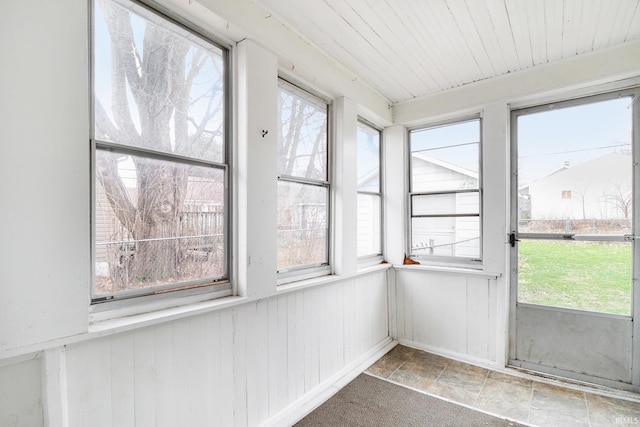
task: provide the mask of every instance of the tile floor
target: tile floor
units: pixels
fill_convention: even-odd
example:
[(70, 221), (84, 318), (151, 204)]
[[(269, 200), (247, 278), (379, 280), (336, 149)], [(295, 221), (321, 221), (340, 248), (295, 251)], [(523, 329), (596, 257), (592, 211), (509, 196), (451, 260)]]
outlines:
[(614, 426), (640, 426), (640, 396), (634, 401), (610, 397), (599, 394), (576, 390), (545, 382), (528, 379), (524, 377), (502, 373), (467, 364), (404, 346), (398, 345), (392, 350), (367, 369), (367, 373), (434, 395), (522, 423), (538, 426), (583, 426), (587, 427)]

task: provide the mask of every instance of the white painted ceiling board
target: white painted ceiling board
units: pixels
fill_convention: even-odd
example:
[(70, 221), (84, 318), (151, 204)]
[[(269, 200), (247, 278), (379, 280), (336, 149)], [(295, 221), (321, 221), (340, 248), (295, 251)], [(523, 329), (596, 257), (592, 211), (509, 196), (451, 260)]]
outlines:
[[(415, 73), (416, 61), (408, 60), (409, 56), (403, 52), (403, 46), (393, 46), (388, 42), (398, 35), (391, 33), (381, 33), (386, 29), (390, 28), (386, 25), (378, 25), (380, 33), (371, 25), (350, 5), (341, 0), (327, 0), (327, 4), (333, 9), (340, 18), (345, 21), (358, 36), (362, 42), (360, 49), (367, 51), (374, 64), (379, 64), (379, 68), (385, 71), (386, 75), (394, 77), (402, 87), (409, 88), (415, 86), (429, 85), (422, 77), (422, 73)], [(397, 79), (398, 74), (396, 71), (399, 67), (407, 71), (401, 75), (403, 79)], [(388, 15), (386, 20), (391, 20), (395, 18), (394, 13)], [(373, 68), (368, 71), (373, 73), (377, 70)], [(364, 66), (371, 62), (363, 61)], [(399, 25), (391, 27), (398, 29)], [(399, 61), (392, 61), (395, 57)], [(368, 8), (362, 8), (364, 12)]]
[[(505, 3), (507, 14), (509, 19), (510, 27), (507, 31), (510, 31), (515, 43), (519, 61), (518, 66), (515, 70), (528, 68), (534, 65), (534, 61), (531, 44), (532, 42), (532, 33), (529, 28), (530, 24), (529, 20), (526, 14), (526, 5), (523, 3), (518, 3), (511, 1)], [(509, 36), (506, 32), (504, 36)]]
[[(412, 21), (415, 22), (415, 37), (413, 34), (414, 43), (419, 47), (411, 54), (415, 57), (428, 58), (436, 65), (437, 69), (432, 71), (431, 68), (427, 71), (437, 83), (438, 91), (442, 90), (448, 87), (452, 87), (460, 85), (464, 80), (462, 73), (462, 65), (458, 62), (458, 66), (450, 66), (451, 61), (455, 63), (459, 61), (457, 55), (451, 56), (445, 58), (447, 52), (446, 39), (437, 27), (437, 23), (432, 12), (424, 5), (420, 5), (416, 8), (412, 9), (405, 4), (402, 5), (408, 8), (399, 11), (412, 17)], [(428, 54), (417, 54), (422, 51), (426, 51)]]
[[(504, 48), (497, 34), (496, 25), (494, 24), (490, 9), (484, 4), (480, 2), (471, 2), (466, 4), (470, 18), (477, 29), (479, 37), (481, 41), (483, 49), (491, 61), (494, 73), (498, 70), (510, 69), (507, 56), (504, 52)], [(507, 42), (512, 39), (507, 38)]]
[[(596, 25), (592, 47), (595, 49), (599, 49), (607, 46), (609, 42), (610, 37), (617, 22), (618, 12), (620, 8), (620, 3), (614, 2), (606, 6), (602, 4), (600, 6), (599, 15), (601, 18), (596, 21)], [(612, 22), (612, 25), (606, 25), (607, 22)]]
[(482, 26), (482, 21), (478, 27), (469, 12), (466, 2), (463, 0), (448, 0), (447, 5), (452, 18), (457, 26), (460, 38), (459, 43), (467, 46), (467, 51), (466, 55), (471, 55), (480, 72), (481, 78), (486, 78), (495, 75), (495, 71), (489, 53), (492, 50), (490, 46), (486, 46), (482, 41), (480, 34), (486, 27)]
[[(431, 76), (431, 70), (437, 70), (427, 56), (417, 57), (412, 54), (421, 48), (416, 42), (418, 38), (415, 25), (412, 25), (408, 15), (400, 12), (397, 8), (387, 2), (381, 2), (376, 9), (370, 8), (371, 13), (364, 14), (367, 10), (363, 9), (363, 17), (369, 15), (381, 24), (374, 29), (386, 47), (384, 51), (379, 51), (380, 55), (387, 55), (386, 63), (388, 64), (387, 73), (406, 85), (409, 96), (414, 98), (416, 95), (411, 88), (418, 87), (427, 87), (433, 90), (439, 90), (438, 82)], [(399, 38), (407, 42), (401, 45), (393, 44)]]
[[(476, 59), (473, 55), (464, 37), (461, 33), (455, 18), (446, 2), (438, 0), (425, 3), (430, 22), (439, 34), (439, 39), (444, 48), (444, 53), (440, 59), (446, 64), (448, 71), (456, 71), (461, 74), (462, 80), (462, 84), (482, 79), (482, 71)], [(431, 45), (432, 41), (426, 38), (423, 42), (426, 46)], [(416, 54), (429, 54), (429, 50), (422, 52), (416, 52)]]
[[(303, 35), (313, 40), (323, 39), (321, 44), (316, 43), (320, 49), (339, 62), (348, 66), (350, 70), (378, 89), (382, 94), (387, 95), (386, 91), (380, 90), (382, 86), (388, 87), (390, 93), (401, 93), (407, 97), (413, 97), (408, 89), (407, 78), (397, 79), (398, 73), (394, 72), (397, 66), (392, 61), (392, 57), (388, 54), (391, 49), (387, 49), (379, 40), (375, 40), (369, 35), (364, 37), (353, 27), (356, 23), (347, 21), (330, 6), (317, 9), (311, 8), (304, 2), (291, 2), (283, 1), (296, 17), (295, 28), (293, 23), (288, 23), (296, 31), (299, 25), (306, 30)], [(327, 21), (332, 22), (332, 29), (328, 34), (322, 24)], [(374, 40), (378, 44), (373, 44)]]
[(572, 56), (578, 53), (578, 49), (577, 45), (580, 27), (580, 22), (579, 18), (582, 12), (582, 0), (565, 0), (563, 3), (563, 18), (561, 38), (560, 42), (562, 45), (562, 57), (564, 58)]
[[(440, 90), (438, 82), (430, 74), (439, 70), (430, 56), (413, 56), (421, 48), (419, 44), (421, 27), (420, 23), (415, 21), (413, 15), (402, 10), (403, 4), (394, 5), (387, 2), (382, 2), (375, 8), (368, 7), (368, 1), (361, 1), (359, 5), (366, 6), (359, 9), (360, 15), (388, 48), (388, 53), (391, 60), (391, 67), (390, 71), (397, 79), (402, 77), (397, 71), (400, 67), (413, 74), (425, 85), (432, 90)], [(407, 42), (399, 45), (392, 42), (400, 37)]]
[(494, 2), (485, 3), (481, 2), (471, 2), (474, 8), (480, 10), (486, 8), (490, 16), (491, 23), (493, 24), (492, 30), (495, 34), (498, 43), (493, 45), (493, 50), (505, 61), (505, 68), (501, 68), (509, 72), (519, 69), (519, 58), (514, 38), (511, 29), (511, 25), (506, 6), (503, 2)]
[(640, 31), (640, 2), (639, 0), (635, 7), (631, 24), (625, 37), (624, 42), (628, 42), (634, 39), (640, 38), (638, 34)]
[(396, 103), (430, 95), (467, 84), (558, 61), (640, 39), (640, 0), (292, 0), (250, 0), (270, 13), (302, 37), (376, 89), (382, 95)]
[(551, 62), (559, 60), (562, 58), (562, 43), (557, 41), (562, 39), (563, 35), (564, 7), (563, 2), (555, 0), (545, 0), (544, 5), (544, 14), (546, 53), (547, 61)]
[(546, 37), (546, 33), (544, 9), (545, 3), (542, 1), (526, 1), (524, 5), (525, 14), (529, 30), (525, 37), (527, 37), (530, 41), (533, 65), (538, 65), (543, 64), (548, 62)]

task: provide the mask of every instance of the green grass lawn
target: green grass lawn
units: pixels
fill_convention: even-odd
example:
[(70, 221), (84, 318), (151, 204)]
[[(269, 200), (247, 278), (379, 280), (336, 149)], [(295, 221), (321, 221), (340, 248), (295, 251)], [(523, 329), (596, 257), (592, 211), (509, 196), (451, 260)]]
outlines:
[(631, 264), (632, 256), (631, 245), (626, 243), (574, 242), (548, 241), (521, 241), (519, 245), (518, 300), (522, 302), (609, 313), (630, 315), (631, 299), (632, 269)]

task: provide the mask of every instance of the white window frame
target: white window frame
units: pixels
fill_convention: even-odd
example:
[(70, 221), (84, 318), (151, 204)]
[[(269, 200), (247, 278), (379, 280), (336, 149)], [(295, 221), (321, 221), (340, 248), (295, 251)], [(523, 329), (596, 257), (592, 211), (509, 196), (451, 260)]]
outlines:
[[(232, 220), (230, 187), (231, 189), (231, 134), (232, 112), (230, 65), (230, 47), (214, 39), (212, 35), (177, 17), (169, 16), (137, 0), (118, 0), (117, 3), (126, 3), (128, 8), (147, 16), (143, 19), (163, 21), (188, 33), (188, 38), (198, 39), (202, 43), (209, 44), (220, 50), (223, 63), (223, 98), (224, 156), (221, 162), (182, 156), (177, 154), (161, 152), (134, 146), (99, 140), (95, 137), (95, 87), (94, 76), (96, 47), (93, 32), (95, 24), (94, 0), (89, 9), (92, 36), (90, 46), (91, 117), (90, 134), (91, 166), (91, 213), (92, 217), (91, 234), (91, 306), (92, 320), (97, 321), (119, 316), (139, 313), (140, 304), (158, 309), (175, 305), (179, 302), (184, 304), (232, 295), (231, 271), (231, 228)], [(191, 281), (181, 281), (153, 287), (96, 295), (96, 185), (95, 172), (97, 151), (108, 151), (158, 160), (216, 169), (223, 172), (224, 178), (224, 259), (223, 264), (224, 274), (218, 277), (204, 278)]]
[[(277, 284), (280, 285), (302, 280), (328, 275), (332, 273), (331, 261), (332, 251), (332, 228), (333, 207), (332, 209), (333, 189), (331, 182), (333, 169), (332, 168), (332, 136), (332, 104), (329, 100), (306, 88), (283, 77), (278, 77), (278, 93), (281, 86), (289, 87), (289, 89), (300, 93), (302, 97), (307, 97), (320, 102), (326, 105), (326, 113), (327, 117), (326, 130), (326, 175), (324, 180), (284, 175), (278, 171), (277, 181), (320, 187), (326, 189), (327, 200), (326, 205), (327, 216), (326, 220), (327, 228), (325, 261), (318, 263), (310, 263), (289, 268), (277, 269)], [(279, 116), (278, 119), (278, 131), (280, 131), (281, 125)]]
[[(483, 143), (483, 120), (480, 114), (476, 114), (431, 124), (407, 128), (407, 183), (408, 187), (407, 210), (407, 232), (406, 253), (408, 257), (421, 263), (425, 261), (432, 265), (478, 269), (482, 269), (483, 263), (483, 171), (482, 163)], [(411, 139), (411, 133), (445, 126), (454, 125), (477, 120), (479, 129), (478, 136), (478, 188), (470, 190), (458, 190), (413, 192), (413, 174)], [(428, 254), (416, 254), (412, 252), (412, 238), (413, 234), (412, 227), (413, 219), (419, 217), (439, 217), (437, 216), (456, 217), (478, 217), (479, 229), (479, 250), (478, 257), (451, 256)], [(465, 193), (473, 192), (478, 194), (479, 205), (477, 214), (413, 215), (412, 201), (414, 197), (429, 195)]]
[(358, 264), (365, 265), (374, 263), (383, 259), (385, 243), (384, 236), (384, 196), (383, 192), (384, 184), (383, 138), (382, 130), (366, 120), (362, 118), (358, 118), (357, 126), (359, 131), (361, 126), (370, 130), (378, 133), (378, 172), (379, 178), (378, 187), (378, 191), (361, 191), (357, 190), (358, 195), (374, 196), (379, 198), (380, 208), (379, 216), (380, 220), (379, 224), (380, 248), (378, 253), (366, 254), (358, 257)]

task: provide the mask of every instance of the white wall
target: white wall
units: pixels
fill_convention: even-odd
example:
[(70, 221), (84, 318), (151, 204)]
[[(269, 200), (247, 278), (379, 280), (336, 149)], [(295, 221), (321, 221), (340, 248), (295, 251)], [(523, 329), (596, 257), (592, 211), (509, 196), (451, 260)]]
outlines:
[[(323, 389), (389, 343), (387, 266), (357, 272), (355, 259), (356, 237), (354, 219), (334, 218), (342, 227), (341, 248), (335, 259), (342, 275), (278, 288), (275, 273), (277, 75), (287, 60), (263, 45), (233, 34), (221, 35), (233, 47), (234, 81), (236, 88), (234, 195), (234, 280), (239, 297), (163, 309), (130, 317), (117, 317), (90, 324), (90, 320), (109, 318), (106, 313), (90, 313), (91, 214), (88, 1), (71, 0), (51, 3), (28, 1), (5, 4), (0, 18), (0, 105), (2, 153), (0, 157), (0, 220), (3, 225), (0, 260), (0, 426), (179, 425), (256, 425), (273, 419)], [(342, 97), (336, 120), (352, 120), (343, 124), (341, 138), (354, 141), (359, 110), (377, 112), (368, 119), (382, 118), (381, 126), (391, 118), (385, 100), (363, 84), (353, 82), (345, 70), (337, 70), (328, 81), (310, 81), (321, 90), (332, 82), (347, 89), (352, 98)], [(208, 23), (212, 17), (195, 16), (185, 2), (169, 0), (160, 2), (199, 23)], [(335, 174), (340, 186), (355, 194), (355, 174), (345, 165)], [(302, 58), (327, 70), (330, 62), (311, 50)], [(336, 215), (349, 215), (356, 200), (347, 196)], [(236, 12), (256, 6), (228, 4)], [(355, 147), (343, 147), (342, 152), (355, 152)], [(362, 100), (374, 100), (362, 108)], [(262, 129), (270, 130), (264, 139)]]
[(87, 328), (87, 306), (89, 295), (90, 250), (88, 60), (87, 29), (87, 1), (71, 0), (63, 4), (34, 1), (6, 3), (0, 16), (0, 105), (2, 153), (0, 157), (0, 223), (4, 225), (0, 248), (0, 358), (3, 352), (84, 332)]

